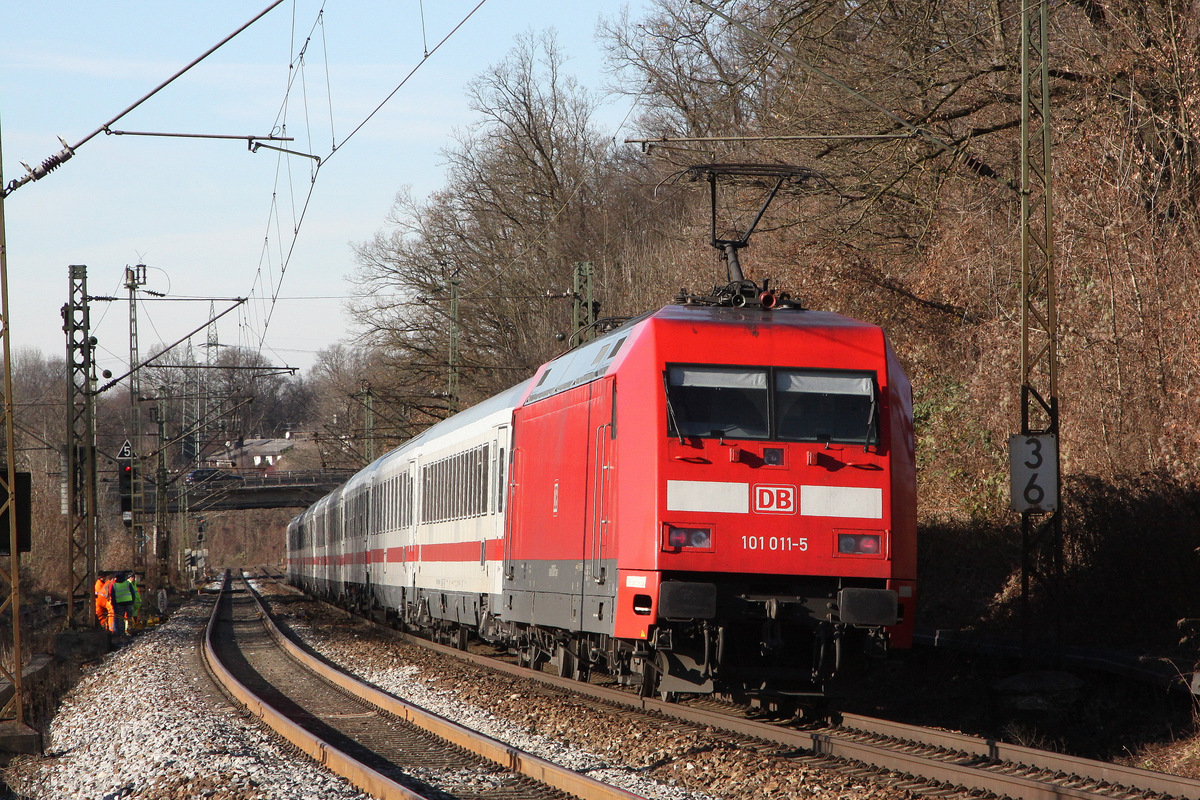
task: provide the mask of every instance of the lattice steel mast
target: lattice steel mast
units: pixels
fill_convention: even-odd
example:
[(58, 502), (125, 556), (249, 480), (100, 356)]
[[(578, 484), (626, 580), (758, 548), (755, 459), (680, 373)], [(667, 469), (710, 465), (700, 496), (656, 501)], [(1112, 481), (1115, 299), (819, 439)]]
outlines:
[(69, 270), (69, 300), (62, 310), (66, 340), (68, 376), (67, 441), (64, 456), (64, 476), (68, 541), (68, 584), (67, 588), (68, 618), (71, 624), (96, 623), (91, 601), (97, 568), (96, 529), (97, 499), (94, 383), (95, 379), (94, 342), (91, 337), (85, 265), (70, 265)]
[[(1063, 567), (1062, 518), (1059, 500), (1059, 414), (1057, 376), (1057, 323), (1053, 228), (1051, 148), (1052, 138), (1048, 43), (1049, 3), (1045, 0), (1030, 0), (1023, 5), (1021, 52), (1021, 348), (1020, 377), (1021, 427), (1013, 460), (1013, 508), (1022, 512), (1022, 610), (1024, 643), (1029, 645), (1034, 635), (1033, 593), (1039, 584), (1046, 592), (1047, 607), (1055, 607), (1054, 596), (1060, 587)], [(1060, 627), (1056, 613), (1049, 632), (1054, 635)]]
[(140, 407), (141, 402), (139, 349), (137, 323), (137, 290), (146, 283), (146, 265), (139, 264), (125, 269), (125, 285), (129, 293), (129, 336), (130, 350), (129, 363), (130, 367), (129, 382), (131, 421), (130, 439), (133, 445), (132, 462), (134, 466), (131, 477), (131, 529), (135, 546), (134, 567), (145, 571), (147, 564), (146, 558), (147, 540), (145, 529), (145, 488), (142, 458), (145, 452), (142, 434)]

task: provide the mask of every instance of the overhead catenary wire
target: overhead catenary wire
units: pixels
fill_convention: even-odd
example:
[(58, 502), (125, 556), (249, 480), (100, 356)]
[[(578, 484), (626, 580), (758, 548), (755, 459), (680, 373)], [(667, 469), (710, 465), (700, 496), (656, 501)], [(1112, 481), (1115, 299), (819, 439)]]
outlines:
[(45, 160), (35, 169), (29, 169), (26, 175), (11, 181), (7, 187), (0, 187), (0, 193), (7, 195), (26, 183), (40, 179), (72, 157), (79, 148), (101, 133), (108, 131), (111, 126), (161, 91), (248, 28), (285, 0), (275, 0), (272, 3), (247, 22), (172, 75), (138, 100), (73, 145), (69, 145), (62, 139), (63, 150)]
[[(280, 295), (282, 284), (296, 247), (300, 230), (313, 197), (317, 177), (320, 171), (334, 155), (361, 131), (409, 81), (434, 54), (447, 43), (476, 13), (488, 0), (481, 0), (440, 40), (424, 54), (423, 58), (401, 79), (394, 89), (347, 134), (340, 143), (335, 142), (327, 155), (313, 167), (309, 187), (295, 220), (291, 239), (281, 260), (278, 279), (272, 281), (271, 296), (263, 320), (262, 329), (258, 334), (258, 347), (262, 348)], [(275, 194), (271, 205), (275, 207)], [(255, 282), (259, 279), (260, 275), (256, 275)]]
[(109, 381), (93, 393), (98, 394), (116, 385), (137, 370), (149, 365), (183, 342), (217, 320), (240, 306), (245, 302), (245, 298), (239, 298), (236, 304), (218, 314), (199, 327), (193, 330), (156, 354), (137, 365), (131, 365), (127, 372)]

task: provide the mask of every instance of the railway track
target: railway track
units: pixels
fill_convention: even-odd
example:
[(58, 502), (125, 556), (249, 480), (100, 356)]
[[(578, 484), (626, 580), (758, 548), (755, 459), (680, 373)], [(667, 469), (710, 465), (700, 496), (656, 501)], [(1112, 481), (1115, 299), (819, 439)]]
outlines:
[(281, 634), (251, 591), (234, 591), (228, 576), (205, 633), (204, 658), (217, 681), (232, 698), (303, 752), (373, 796), (386, 799), (457, 798), (464, 800), (556, 800), (573, 796), (586, 800), (637, 800), (637, 796), (520, 751), (384, 693), (327, 664)]
[(820, 762), (827, 768), (849, 770), (861, 776), (866, 770), (874, 781), (921, 793), (976, 795), (1022, 798), (1194, 798), (1200, 800), (1200, 781), (1049, 752), (978, 737), (848, 714), (841, 716), (836, 725), (801, 729), (751, 718), (744, 709), (701, 699), (672, 703), (638, 697), (615, 687), (583, 683), (528, 669), (481, 653), (470, 653), (386, 629), (391, 634), (433, 651), (474, 663), (485, 668), (540, 682), (547, 688), (592, 700), (598, 707), (621, 708), (729, 732), (759, 742), (766, 742), (796, 751), (798, 758)]

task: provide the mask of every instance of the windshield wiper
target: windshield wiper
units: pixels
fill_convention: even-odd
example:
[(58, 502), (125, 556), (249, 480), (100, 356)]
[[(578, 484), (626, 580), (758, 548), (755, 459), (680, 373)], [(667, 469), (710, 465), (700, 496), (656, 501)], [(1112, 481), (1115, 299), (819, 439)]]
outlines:
[(876, 427), (876, 422), (878, 406), (878, 400), (873, 390), (872, 392), (870, 407), (867, 423), (867, 428), (864, 441), (864, 452), (867, 452), (872, 441), (872, 433)]
[(680, 445), (685, 444), (685, 440), (680, 427), (678, 423), (676, 414), (671, 400), (667, 373), (664, 371), (662, 375), (663, 382), (669, 421), (678, 436)]

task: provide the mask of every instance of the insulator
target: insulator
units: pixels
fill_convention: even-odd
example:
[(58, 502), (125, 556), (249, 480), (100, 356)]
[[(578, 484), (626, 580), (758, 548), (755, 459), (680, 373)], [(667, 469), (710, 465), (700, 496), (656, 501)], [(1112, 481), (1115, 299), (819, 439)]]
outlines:
[(67, 147), (55, 155), (44, 160), (40, 166), (33, 171), (33, 179), (38, 180), (44, 177), (73, 156), (73, 150)]

